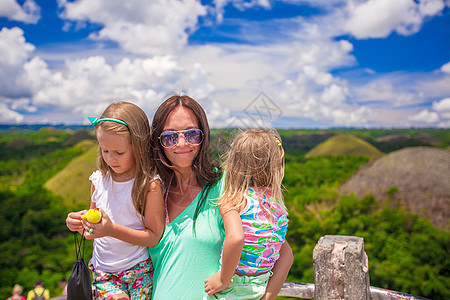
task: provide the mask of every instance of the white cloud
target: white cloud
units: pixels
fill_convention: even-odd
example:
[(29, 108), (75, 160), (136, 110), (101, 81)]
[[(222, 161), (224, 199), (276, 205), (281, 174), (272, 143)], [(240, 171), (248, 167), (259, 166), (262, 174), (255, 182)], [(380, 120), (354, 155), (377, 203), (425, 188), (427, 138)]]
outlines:
[(426, 17), (433, 16), (441, 12), (445, 6), (444, 0), (419, 0), (419, 2), (412, 0), (370, 0), (365, 2), (357, 1), (350, 1), (348, 7), (349, 18), (345, 21), (344, 29), (355, 37), (360, 39), (371, 38), (379, 38), (386, 37), (394, 31), (402, 35), (410, 35), (416, 33), (421, 27)]
[(29, 98), (19, 98), (17, 99), (12, 100), (14, 101), (10, 101), (10, 108), (13, 110), (20, 110), (30, 112), (36, 112), (37, 110), (37, 108), (36, 107), (31, 105), (31, 102)]
[(439, 115), (435, 112), (431, 112), (427, 109), (421, 111), (417, 114), (413, 115), (409, 117), (409, 120), (422, 123), (431, 124), (435, 123), (439, 121)]
[(450, 121), (450, 98), (445, 98), (438, 102), (433, 102), (432, 107), (440, 116), (442, 120), (443, 119), (447, 121)]
[(68, 2), (64, 0), (60, 0), (59, 5), (64, 9), (61, 18), (69, 20), (102, 24), (103, 28), (98, 32), (91, 34), (91, 39), (116, 41), (126, 52), (153, 55), (158, 55), (170, 53), (176, 53), (187, 44), (188, 33), (196, 29), (198, 17), (206, 14), (206, 8), (197, 0), (177, 0), (157, 1), (135, 0), (124, 1), (118, 0), (101, 0), (97, 1), (81, 0), (74, 2)]
[(15, 0), (2, 0), (0, 3), (0, 17), (5, 17), (11, 20), (34, 24), (37, 23), (40, 18), (40, 7), (32, 0), (26, 0), (21, 7)]
[(22, 115), (15, 111), (10, 109), (7, 104), (0, 101), (0, 120), (3, 122), (13, 122), (20, 123), (24, 118)]
[(252, 0), (248, 1), (240, 0), (233, 0), (235, 1), (231, 1), (235, 7), (241, 10), (243, 10), (248, 9), (253, 7), (258, 6), (268, 9), (271, 8), (270, 0)]
[(214, 100), (211, 101), (199, 99), (199, 102), (205, 110), (207, 114), (208, 120), (210, 127), (215, 128), (224, 128), (229, 126), (229, 124), (233, 118), (230, 115), (231, 111), (225, 106)]
[[(5, 111), (20, 113), (50, 106), (56, 113), (49, 120), (66, 115), (76, 122), (88, 115), (98, 115), (111, 101), (126, 100), (137, 104), (150, 114), (170, 94), (177, 91), (186, 91), (204, 105), (213, 127), (227, 126), (241, 112), (240, 121), (244, 110), (261, 91), (266, 92), (274, 102), (282, 108), (282, 118), (306, 118), (317, 123), (345, 126), (365, 126), (369, 124), (388, 124), (392, 126), (407, 126), (415, 123), (439, 126), (447, 122), (447, 100), (450, 91), (450, 62), (442, 66), (439, 73), (399, 73), (379, 74), (369, 70), (360, 77), (348, 75), (348, 81), (333, 71), (357, 65), (351, 42), (338, 38), (350, 32), (358, 38), (384, 37), (394, 31), (407, 35), (419, 30), (424, 20), (441, 12), (445, 3), (440, 0), (368, 0), (281, 0), (288, 3), (318, 6), (323, 14), (278, 20), (221, 20), (226, 7), (232, 6), (243, 11), (252, 8), (270, 9), (272, 0), (214, 0), (212, 6), (202, 6), (200, 1), (190, 0), (147, 1), (143, 0), (121, 1), (117, 0), (79, 1), (57, 0), (65, 21), (64, 30), (88, 29), (94, 26), (100, 29), (91, 35), (93, 47), (83, 50), (81, 43), (58, 53), (40, 48), (32, 58), (34, 46), (26, 42), (20, 29), (3, 29), (0, 33), (0, 95)], [(199, 17), (204, 17), (203, 22), (222, 22), (239, 30), (224, 33), (229, 40), (239, 40), (245, 43), (217, 43), (191, 45), (187, 43), (189, 35), (197, 29)], [(416, 110), (431, 99), (442, 99), (420, 112)], [(17, 116), (4, 113), (0, 119), (16, 120)], [(103, 46), (114, 40), (120, 47), (113, 49)]]
[(441, 66), (440, 70), (444, 73), (450, 74), (450, 62), (447, 63), (442, 66)]
[(190, 88), (188, 91), (188, 94), (192, 94), (197, 99), (203, 99), (208, 97), (215, 89), (214, 85), (210, 84), (207, 79), (208, 75), (201, 65), (198, 63), (193, 65), (193, 70), (189, 76), (190, 82), (189, 84)]
[(450, 98), (445, 98), (438, 102), (433, 102), (433, 106), (432, 104), (433, 109), (434, 109), (439, 112), (450, 112)]
[(321, 99), (322, 103), (327, 104), (341, 105), (344, 104), (345, 100), (347, 99), (348, 93), (348, 88), (334, 84), (329, 85), (331, 86), (326, 87), (321, 96)]
[(66, 70), (62, 72), (56, 72), (49, 70), (48, 65), (41, 59), (36, 57), (25, 65), (26, 74), (22, 80), (34, 91), (33, 104), (40, 106), (58, 106), (63, 109), (74, 111), (83, 114), (92, 113), (100, 104), (104, 105), (113, 101), (124, 100), (129, 100), (149, 110), (154, 109), (154, 105), (160, 101), (168, 90), (174, 90), (177, 82), (176, 77), (180, 72), (177, 61), (169, 56), (157, 56), (151, 59), (136, 59), (132, 60), (125, 58), (117, 64), (108, 64), (103, 57), (98, 56), (85, 59), (66, 61)]
[[(209, 97), (232, 110), (231, 116), (244, 110), (261, 91), (267, 92), (272, 96), (272, 100), (283, 108), (283, 116), (306, 117), (316, 120), (325, 119), (334, 124), (342, 119), (355, 125), (364, 123), (363, 110), (359, 110), (346, 104), (349, 92), (346, 82), (333, 76), (329, 71), (338, 66), (352, 65), (354, 59), (350, 54), (353, 45), (345, 41), (334, 41), (313, 37), (303, 36), (303, 41), (283, 44), (247, 46), (235, 44), (198, 46), (187, 49), (181, 60), (182, 65), (186, 70), (197, 63), (201, 64), (203, 77), (203, 88), (210, 84)], [(343, 109), (341, 113), (332, 113), (332, 110), (337, 110), (340, 105)]]
[(1, 96), (12, 97), (12, 98), (21, 96), (27, 92), (27, 89), (20, 85), (17, 81), (23, 71), (23, 66), (29, 58), (35, 47), (29, 43), (26, 42), (23, 36), (23, 30), (17, 27), (9, 29), (5, 27), (0, 32), (0, 86)]
[[(360, 103), (371, 102), (375, 102), (383, 105), (397, 108), (401, 107), (418, 105), (427, 101), (425, 96), (430, 96), (429, 91), (432, 89), (427, 86), (429, 81), (433, 83), (435, 79), (429, 80), (430, 74), (419, 74), (400, 72), (396, 72), (381, 75), (373, 74), (368, 78), (363, 81), (356, 82), (352, 82), (351, 89), (356, 100)], [(450, 92), (450, 87), (445, 87), (443, 86), (441, 90), (444, 94)], [(434, 92), (439, 92), (436, 88)]]

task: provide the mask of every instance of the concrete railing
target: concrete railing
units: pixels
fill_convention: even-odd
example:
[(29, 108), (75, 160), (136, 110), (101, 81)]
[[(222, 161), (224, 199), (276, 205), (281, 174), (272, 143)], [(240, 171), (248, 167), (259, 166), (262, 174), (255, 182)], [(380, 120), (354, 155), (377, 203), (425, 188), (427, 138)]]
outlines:
[[(414, 299), (422, 300), (426, 298), (411, 295), (370, 286), (368, 263), (368, 258), (364, 250), (364, 242), (363, 238), (352, 236), (328, 235), (320, 238), (313, 251), (314, 279), (314, 284), (310, 283), (301, 283), (285, 282), (278, 296), (308, 299), (323, 300), (412, 300)], [(66, 296), (61, 296), (50, 299), (57, 300), (66, 300)]]
[(420, 297), (370, 286), (368, 263), (368, 258), (364, 250), (364, 242), (363, 238), (352, 236), (327, 235), (320, 238), (313, 251), (314, 279), (315, 283), (298, 283), (286, 282), (278, 295), (283, 296), (297, 298), (321, 300), (391, 300), (427, 299)]

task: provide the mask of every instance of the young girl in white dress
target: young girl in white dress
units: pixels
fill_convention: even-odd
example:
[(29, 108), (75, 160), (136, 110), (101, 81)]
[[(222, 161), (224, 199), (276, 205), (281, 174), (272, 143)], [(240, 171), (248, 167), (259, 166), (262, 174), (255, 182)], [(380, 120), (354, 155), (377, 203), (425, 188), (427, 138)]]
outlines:
[(147, 247), (157, 246), (164, 229), (164, 217), (163, 188), (150, 154), (150, 128), (146, 114), (136, 105), (126, 102), (112, 103), (99, 118), (89, 118), (94, 127), (99, 144), (98, 165), (99, 169), (88, 178), (92, 181), (90, 209), (98, 208), (102, 215), (100, 223), (90, 223), (80, 217), (87, 211), (70, 213), (66, 221), (69, 229), (84, 234), (87, 239), (95, 239), (93, 253), (89, 266), (93, 273), (93, 284), (98, 299), (150, 299), (152, 290), (153, 268)]

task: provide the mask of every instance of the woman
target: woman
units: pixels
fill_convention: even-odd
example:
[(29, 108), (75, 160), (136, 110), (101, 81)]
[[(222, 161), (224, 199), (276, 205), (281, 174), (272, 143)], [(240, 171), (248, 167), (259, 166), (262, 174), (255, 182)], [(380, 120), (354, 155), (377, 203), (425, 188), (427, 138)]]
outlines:
[[(205, 296), (203, 280), (219, 271), (219, 260), (224, 239), (223, 223), (217, 206), (210, 204), (220, 196), (222, 187), (221, 172), (218, 162), (213, 158), (210, 147), (210, 132), (205, 112), (199, 104), (188, 96), (174, 95), (161, 104), (153, 117), (151, 146), (159, 174), (166, 185), (166, 227), (162, 238), (157, 246), (149, 249), (155, 269), (154, 276), (153, 299), (201, 299)], [(292, 252), (288, 244), (285, 242), (280, 252), (280, 257), (273, 270), (274, 274), (269, 282), (264, 299), (274, 299), (283, 284), (293, 260)]]

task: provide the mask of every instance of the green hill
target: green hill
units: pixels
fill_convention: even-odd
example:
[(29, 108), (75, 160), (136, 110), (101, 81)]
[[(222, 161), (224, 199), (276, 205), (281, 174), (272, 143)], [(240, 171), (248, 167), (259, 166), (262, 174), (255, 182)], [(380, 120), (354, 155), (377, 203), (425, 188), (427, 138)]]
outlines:
[(340, 155), (363, 156), (371, 159), (375, 159), (382, 156), (384, 154), (373, 146), (367, 142), (355, 136), (351, 135), (343, 134), (332, 136), (332, 137), (321, 143), (309, 151), (304, 157), (309, 158), (319, 156), (333, 155), (332, 156)]
[(89, 131), (82, 129), (83, 130), (79, 130), (74, 134), (66, 141), (64, 143), (65, 146), (72, 146), (77, 144), (84, 140), (90, 140), (95, 141), (95, 135), (91, 134)]
[(86, 204), (87, 208), (90, 201), (90, 182), (88, 179), (92, 172), (96, 170), (96, 163), (98, 151), (98, 147), (96, 143), (88, 140), (85, 140), (76, 145), (81, 148), (86, 149), (85, 153), (75, 158), (63, 169), (45, 183), (45, 187), (54, 193), (63, 197), (66, 201), (65, 205), (70, 206), (74, 204), (82, 203)]

